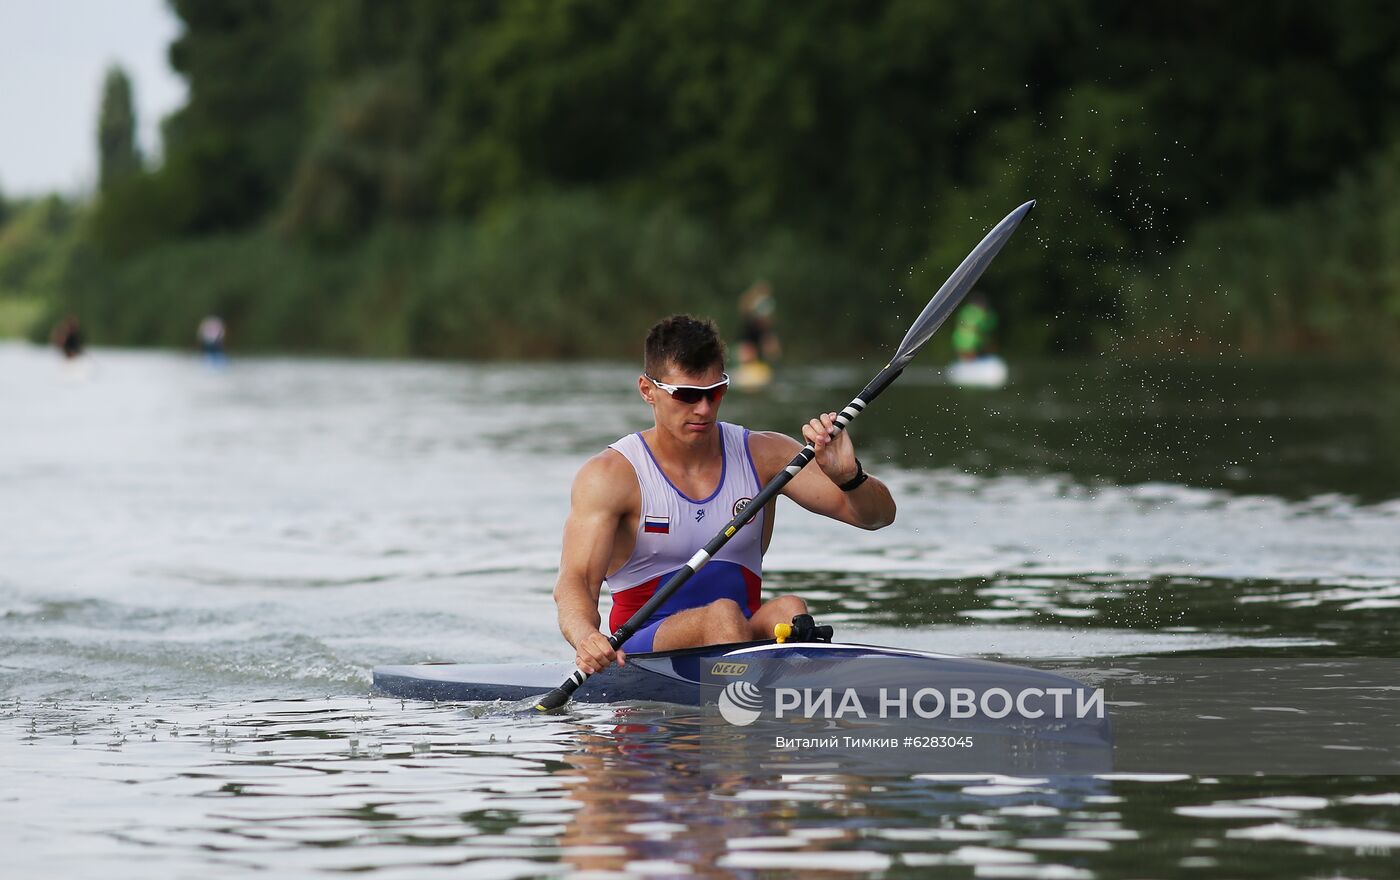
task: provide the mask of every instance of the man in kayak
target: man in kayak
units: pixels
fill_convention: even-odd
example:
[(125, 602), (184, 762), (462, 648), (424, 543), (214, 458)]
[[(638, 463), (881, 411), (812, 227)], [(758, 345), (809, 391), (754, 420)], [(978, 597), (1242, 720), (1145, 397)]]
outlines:
[[(577, 666), (589, 675), (626, 656), (611, 648), (603, 631), (598, 606), (603, 583), (610, 588), (614, 606), (606, 631), (613, 632), (725, 525), (802, 448), (800, 442), (780, 433), (756, 432), (717, 420), (720, 403), (728, 386), (723, 343), (712, 321), (679, 314), (660, 321), (648, 333), (638, 391), (654, 412), (654, 427), (622, 438), (584, 464), (574, 480), (558, 579), (554, 592), (561, 632), (575, 649)], [(789, 594), (760, 602), (762, 559), (772, 533), (775, 503), (770, 503), (648, 620), (625, 645), (638, 653), (771, 637), (773, 627), (807, 611), (805, 601)], [(815, 447), (815, 467), (804, 468), (782, 492), (806, 509), (861, 528), (876, 530), (894, 522), (895, 504), (885, 484), (865, 473), (846, 431), (829, 440), (836, 413), (825, 413), (802, 426), (802, 437)]]

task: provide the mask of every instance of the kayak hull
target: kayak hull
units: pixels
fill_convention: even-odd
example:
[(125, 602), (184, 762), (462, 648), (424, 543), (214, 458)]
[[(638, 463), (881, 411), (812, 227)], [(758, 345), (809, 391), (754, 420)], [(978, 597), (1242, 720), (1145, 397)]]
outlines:
[(1005, 361), (995, 355), (986, 355), (973, 360), (953, 362), (945, 370), (946, 379), (951, 384), (963, 387), (992, 388), (1000, 388), (1008, 382), (1009, 370)]
[[(926, 652), (856, 644), (811, 642), (779, 645), (767, 640), (669, 651), (628, 655), (626, 665), (610, 667), (588, 678), (571, 699), (580, 702), (656, 701), (692, 705), (704, 703), (703, 688), (716, 682), (708, 676), (717, 661), (765, 662), (774, 668), (772, 680), (757, 682), (760, 687), (820, 687), (836, 685), (867, 688), (904, 686), (914, 688), (994, 681), (999, 687), (1064, 686), (1083, 687), (1079, 683), (1053, 673), (989, 661)], [(373, 670), (374, 687), (378, 692), (399, 698), (445, 701), (520, 700), (536, 697), (556, 687), (575, 670), (566, 663), (467, 664), (429, 663), (378, 667)]]
[[(936, 768), (953, 772), (975, 766), (1031, 772), (1082, 773), (1105, 772), (1112, 767), (1112, 729), (1107, 714), (1011, 717), (992, 714), (978, 716), (948, 712), (886, 714), (888, 700), (928, 708), (916, 695), (936, 690), (950, 696), (957, 690), (975, 694), (1061, 691), (1068, 706), (1093, 689), (1057, 673), (982, 660), (857, 644), (752, 642), (628, 656), (625, 667), (611, 667), (588, 678), (572, 697), (575, 703), (655, 702), (693, 706), (714, 705), (728, 724), (743, 726), (763, 720), (770, 727), (750, 727), (750, 732), (810, 733), (814, 728), (799, 721), (786, 721), (773, 709), (781, 699), (804, 701), (826, 693), (832, 700), (808, 718), (821, 719), (839, 703), (844, 714), (848, 698), (861, 708), (817, 724), (850, 723), (881, 733), (956, 737), (968, 750), (894, 755), (924, 773)], [(531, 704), (574, 672), (568, 663), (528, 664), (427, 664), (377, 667), (374, 671), (375, 690), (397, 698), (454, 702), (497, 701)]]
[[(399, 666), (379, 666), (372, 671), (376, 691), (401, 698), (448, 701), (519, 700), (537, 697), (553, 689), (575, 671), (572, 663), (460, 664), (429, 663)], [(771, 641), (710, 646), (667, 652), (628, 655), (626, 666), (613, 666), (589, 677), (571, 697), (572, 701), (599, 703), (630, 701), (650, 701), (697, 705), (701, 703), (701, 663), (737, 650)]]
[[(376, 667), (373, 672), (374, 688), (381, 693), (404, 699), (456, 702), (504, 700), (513, 702), (538, 697), (555, 688), (575, 670), (570, 663), (520, 663), (516, 664), (423, 664)], [(690, 698), (686, 683), (657, 677), (630, 664), (626, 667), (612, 667), (590, 677), (571, 698), (577, 702), (600, 703), (636, 700), (694, 704), (699, 702), (699, 686), (695, 686), (694, 700)]]

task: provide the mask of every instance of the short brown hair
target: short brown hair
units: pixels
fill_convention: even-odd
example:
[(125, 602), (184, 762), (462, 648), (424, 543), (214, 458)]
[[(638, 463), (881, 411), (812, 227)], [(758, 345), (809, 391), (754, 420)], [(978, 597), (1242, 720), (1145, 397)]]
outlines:
[(725, 362), (725, 346), (713, 321), (686, 314), (666, 317), (652, 327), (646, 337), (644, 353), (644, 368), (648, 375), (655, 377), (661, 375), (670, 363), (687, 373), (698, 374), (717, 364), (722, 367)]

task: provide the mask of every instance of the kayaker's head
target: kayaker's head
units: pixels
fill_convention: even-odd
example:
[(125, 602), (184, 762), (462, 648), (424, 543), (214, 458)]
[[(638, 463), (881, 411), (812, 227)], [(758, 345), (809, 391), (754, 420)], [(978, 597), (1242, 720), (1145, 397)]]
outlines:
[(713, 431), (720, 403), (728, 385), (728, 376), (724, 372), (725, 346), (713, 321), (688, 315), (673, 315), (662, 320), (651, 328), (645, 342), (643, 375), (637, 380), (640, 393), (655, 412), (657, 426), (683, 441), (690, 439), (699, 440)]

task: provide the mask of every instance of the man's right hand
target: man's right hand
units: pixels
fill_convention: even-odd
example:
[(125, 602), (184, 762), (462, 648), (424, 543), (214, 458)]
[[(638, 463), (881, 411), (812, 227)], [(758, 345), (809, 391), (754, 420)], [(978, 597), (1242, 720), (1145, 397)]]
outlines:
[(619, 665), (625, 665), (625, 651), (613, 649), (606, 636), (600, 632), (595, 631), (576, 643), (576, 664), (579, 669), (589, 675), (593, 675), (615, 662)]

